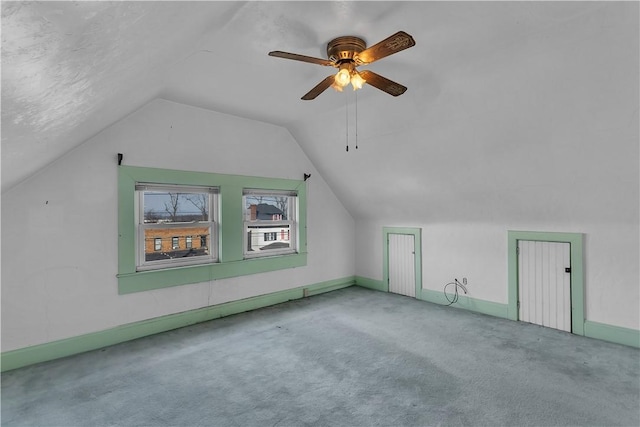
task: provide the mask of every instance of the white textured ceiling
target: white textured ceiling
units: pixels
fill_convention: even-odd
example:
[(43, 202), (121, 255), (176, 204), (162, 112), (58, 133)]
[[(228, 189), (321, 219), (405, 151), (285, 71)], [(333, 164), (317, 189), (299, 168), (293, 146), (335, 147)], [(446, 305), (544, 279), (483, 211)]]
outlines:
[[(268, 2), (14, 2), (2, 1), (2, 190), (9, 189), (111, 124), (157, 97), (287, 127), (353, 215), (361, 217), (379, 216), (438, 218), (439, 209), (453, 220), (462, 209), (483, 218), (526, 214), (527, 203), (510, 196), (534, 187), (548, 187), (545, 197), (561, 204), (566, 190), (579, 194), (572, 202), (584, 209), (597, 180), (589, 170), (592, 159), (604, 156), (607, 166), (636, 151), (629, 127), (637, 126), (638, 58), (638, 3), (595, 2)], [(358, 148), (356, 152), (354, 94), (337, 94), (330, 89), (311, 102), (299, 98), (332, 71), (328, 68), (266, 56), (272, 49), (325, 58), (326, 42), (340, 35), (357, 35), (371, 45), (401, 29), (416, 39), (416, 46), (365, 67), (407, 86), (409, 90), (397, 99), (369, 86), (358, 92)], [(627, 141), (627, 149), (613, 153), (598, 145), (592, 133), (606, 130)], [(347, 100), (349, 104), (351, 151), (345, 152)], [(535, 205), (537, 192), (527, 195)]]

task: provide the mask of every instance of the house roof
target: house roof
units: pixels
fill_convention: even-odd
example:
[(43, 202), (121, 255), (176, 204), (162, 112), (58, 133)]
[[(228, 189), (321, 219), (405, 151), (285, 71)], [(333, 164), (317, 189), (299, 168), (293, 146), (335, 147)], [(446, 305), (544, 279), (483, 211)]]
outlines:
[(266, 214), (270, 215), (277, 214), (283, 214), (283, 211), (277, 207), (273, 205), (261, 203), (262, 204), (258, 204), (256, 209), (259, 215), (260, 214)]

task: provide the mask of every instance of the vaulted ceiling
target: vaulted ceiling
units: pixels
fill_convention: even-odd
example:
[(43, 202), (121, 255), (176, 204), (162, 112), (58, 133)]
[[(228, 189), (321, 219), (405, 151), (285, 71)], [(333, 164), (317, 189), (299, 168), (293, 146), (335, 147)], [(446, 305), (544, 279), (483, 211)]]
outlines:
[[(550, 204), (566, 205), (565, 218), (572, 209), (591, 210), (594, 191), (608, 201), (603, 176), (613, 176), (637, 194), (638, 160), (638, 2), (403, 2), (389, 1), (263, 2), (163, 2), (2, 2), (2, 188), (3, 192), (156, 97), (283, 126), (287, 128), (351, 213), (356, 217), (389, 216), (399, 219), (497, 219), (536, 215)], [(416, 46), (364, 67), (409, 87), (404, 95), (394, 98), (368, 85), (356, 93), (327, 91), (311, 102), (299, 99), (334, 69), (267, 56), (272, 49), (325, 58), (327, 42), (340, 35), (357, 35), (371, 45), (402, 29), (414, 37)], [(593, 216), (606, 217), (606, 209), (596, 208)]]

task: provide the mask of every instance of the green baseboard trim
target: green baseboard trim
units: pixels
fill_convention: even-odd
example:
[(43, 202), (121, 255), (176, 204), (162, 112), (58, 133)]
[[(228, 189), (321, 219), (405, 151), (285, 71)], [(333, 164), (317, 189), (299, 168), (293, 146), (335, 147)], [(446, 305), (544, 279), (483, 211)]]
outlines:
[(584, 326), (584, 335), (588, 337), (633, 347), (640, 348), (640, 331), (628, 328), (621, 327), (595, 322), (586, 320)]
[(141, 321), (115, 327), (110, 329), (4, 352), (0, 356), (0, 371), (3, 372), (31, 365), (93, 350), (163, 332), (231, 315), (249, 311), (305, 297), (319, 294), (355, 285), (355, 278), (351, 276), (310, 285), (216, 305)]
[[(459, 300), (450, 307), (464, 309), (501, 318), (508, 318), (508, 305), (472, 298), (465, 295), (459, 295)], [(355, 285), (378, 291), (388, 292), (388, 287), (383, 280), (372, 279), (361, 276), (355, 276)], [(421, 289), (417, 299), (441, 305), (445, 305), (449, 304), (442, 291), (435, 291), (427, 289)], [(449, 295), (449, 299), (452, 299), (453, 295)]]
[[(584, 323), (584, 336), (592, 338), (637, 348), (640, 348), (640, 331), (633, 329), (610, 325), (586, 320)], [(459, 295), (459, 300), (450, 307), (464, 309), (501, 318), (510, 319), (509, 312), (509, 305), (472, 298), (465, 295)], [(361, 276), (355, 276), (355, 285), (378, 291), (388, 292), (388, 288), (382, 280), (377, 280), (368, 278)], [(421, 294), (419, 299), (429, 302), (444, 305), (449, 303), (445, 297), (443, 292), (426, 289), (422, 289)], [(453, 295), (449, 295), (450, 301)]]
[(355, 285), (363, 287), (370, 289), (384, 292), (388, 292), (388, 286), (381, 280), (372, 279), (360, 276), (355, 276)]
[[(464, 309), (484, 314), (507, 319), (508, 317), (508, 305), (474, 298), (463, 295), (459, 295), (457, 302), (451, 305), (449, 307)], [(443, 305), (449, 304), (449, 302), (442, 291), (437, 291), (426, 289), (422, 289), (421, 296), (421, 300), (427, 301), (433, 303)], [(452, 300), (454, 296), (453, 294), (449, 294), (449, 300)]]
[(337, 290), (355, 285), (355, 277), (351, 276), (346, 278), (337, 279), (320, 283), (307, 287), (303, 287), (303, 296), (311, 296), (329, 292)]

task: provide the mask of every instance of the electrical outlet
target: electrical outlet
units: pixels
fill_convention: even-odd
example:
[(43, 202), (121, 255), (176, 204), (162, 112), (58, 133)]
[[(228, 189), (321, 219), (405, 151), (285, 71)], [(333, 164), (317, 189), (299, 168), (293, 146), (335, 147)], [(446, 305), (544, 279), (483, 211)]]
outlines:
[(466, 287), (467, 283), (467, 279), (465, 276), (463, 279), (463, 285), (465, 285)]

